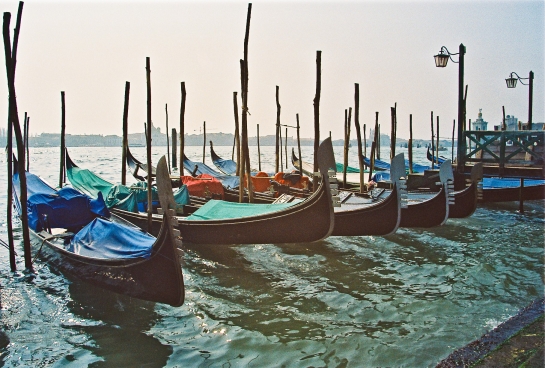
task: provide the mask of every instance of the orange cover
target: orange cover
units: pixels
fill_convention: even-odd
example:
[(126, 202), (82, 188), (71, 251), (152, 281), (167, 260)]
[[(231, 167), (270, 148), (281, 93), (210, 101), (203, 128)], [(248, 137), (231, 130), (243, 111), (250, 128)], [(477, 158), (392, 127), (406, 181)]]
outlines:
[(224, 199), (224, 189), (220, 181), (212, 176), (207, 174), (201, 174), (196, 177), (188, 176), (181, 176), (181, 180), (183, 184), (187, 185), (188, 190), (190, 195), (206, 198)]

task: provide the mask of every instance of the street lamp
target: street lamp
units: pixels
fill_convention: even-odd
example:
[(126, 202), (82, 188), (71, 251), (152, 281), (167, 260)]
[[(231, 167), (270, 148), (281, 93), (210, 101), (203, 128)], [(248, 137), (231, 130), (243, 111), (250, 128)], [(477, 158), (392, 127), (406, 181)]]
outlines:
[[(446, 47), (442, 46), (439, 53), (434, 56), (436, 67), (446, 67), (449, 59), (459, 64), (458, 96), (458, 122), (457, 153), (457, 172), (462, 173), (465, 165), (464, 160), (464, 155), (466, 150), (465, 143), (465, 139), (463, 139), (463, 122), (465, 118), (465, 103), (463, 94), (464, 84), (464, 57), (466, 50), (464, 44), (459, 44), (459, 53), (450, 53)], [(454, 55), (458, 55), (458, 63), (451, 57)]]
[[(533, 94), (533, 85), (534, 73), (530, 70), (528, 78), (521, 78), (516, 72), (511, 72), (509, 78), (506, 79), (507, 88), (515, 88), (518, 80), (524, 85), (529, 85), (529, 96), (528, 119), (528, 130), (532, 130), (532, 116)], [(524, 83), (523, 80), (529, 80), (528, 84)]]

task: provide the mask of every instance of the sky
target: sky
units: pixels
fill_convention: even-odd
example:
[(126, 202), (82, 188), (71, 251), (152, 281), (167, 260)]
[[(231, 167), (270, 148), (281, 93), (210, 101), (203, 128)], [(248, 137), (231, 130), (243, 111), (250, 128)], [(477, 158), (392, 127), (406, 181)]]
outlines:
[[(408, 0), (386, 1), (253, 1), (248, 50), (249, 85), (248, 100), (248, 128), (250, 136), (256, 136), (258, 124), (260, 136), (274, 135), (276, 120), (276, 85), (279, 89), (282, 124), (295, 126), (298, 113), (303, 137), (314, 137), (313, 101), (316, 93), (316, 53), (321, 50), (320, 136), (324, 138), (331, 132), (333, 139), (343, 139), (345, 109), (354, 108), (355, 83), (359, 84), (359, 125), (367, 124), (367, 135), (378, 111), (381, 133), (390, 133), (390, 107), (397, 106), (398, 137), (409, 138), (409, 117), (412, 113), (414, 138), (430, 138), (431, 111), (440, 120), (440, 138), (451, 138), (453, 121), (457, 119), (458, 65), (450, 61), (446, 68), (436, 68), (433, 57), (444, 46), (454, 54), (462, 42), (466, 46), (464, 82), (468, 85), (467, 118), (475, 121), (480, 108), (491, 129), (502, 121), (503, 111), (527, 122), (529, 88), (519, 83), (515, 89), (507, 89), (505, 80), (512, 71), (524, 78), (534, 71), (533, 122), (544, 122), (544, 67), (545, 1), (422, 1)], [(26, 111), (30, 118), (30, 134), (61, 132), (61, 90), (66, 94), (66, 134), (122, 134), (125, 83), (130, 81), (129, 133), (143, 132), (146, 119), (146, 57), (150, 57), (152, 121), (165, 132), (168, 111), (168, 128), (179, 128), (181, 82), (185, 82), (187, 97), (185, 119), (185, 133), (199, 134), (205, 121), (207, 132), (234, 133), (233, 92), (237, 92), (240, 107), (240, 62), (242, 58), (248, 3), (240, 1), (74, 1), (28, 0), (24, 5), (17, 58), (16, 89), (20, 119)], [(0, 112), (7, 116), (8, 93), (5, 73), (0, 73), (2, 93)], [(1, 9), (12, 14), (11, 30), (15, 25), (18, 2), (0, 0)], [(296, 137), (296, 130), (290, 128), (287, 135)], [(352, 138), (356, 137), (352, 118)]]

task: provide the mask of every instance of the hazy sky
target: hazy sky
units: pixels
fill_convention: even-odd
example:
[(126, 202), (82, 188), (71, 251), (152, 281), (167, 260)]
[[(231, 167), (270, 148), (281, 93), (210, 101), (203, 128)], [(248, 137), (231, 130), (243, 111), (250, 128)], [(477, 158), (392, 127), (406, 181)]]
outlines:
[[(295, 115), (299, 113), (303, 137), (313, 137), (313, 103), (316, 87), (316, 50), (322, 50), (322, 82), (320, 112), (321, 138), (332, 132), (334, 139), (342, 139), (345, 109), (354, 106), (354, 83), (360, 85), (360, 124), (374, 125), (376, 110), (384, 133), (390, 133), (390, 107), (397, 103), (399, 137), (408, 138), (409, 113), (413, 115), (414, 138), (429, 138), (431, 112), (440, 117), (441, 137), (451, 137), (453, 120), (457, 119), (458, 65), (450, 62), (446, 68), (435, 68), (433, 56), (445, 45), (454, 54), (461, 42), (466, 46), (465, 81), (468, 86), (467, 118), (475, 121), (480, 107), (490, 128), (502, 121), (502, 108), (526, 123), (528, 106), (528, 87), (519, 84), (516, 89), (506, 89), (505, 79), (511, 71), (527, 78), (530, 70), (535, 72), (533, 122), (544, 122), (544, 1), (304, 1), (253, 1), (249, 45), (249, 134), (254, 137), (258, 123), (261, 136), (274, 133), (276, 118), (275, 87), (280, 87), (281, 123), (296, 125)], [(146, 118), (146, 56), (151, 59), (152, 115), (154, 124), (165, 131), (165, 104), (168, 104), (169, 127), (179, 127), (180, 82), (186, 82), (186, 133), (198, 133), (205, 120), (208, 132), (234, 132), (233, 92), (240, 91), (240, 70), (248, 3), (240, 1), (154, 1), (144, 2), (122, 1), (25, 1), (19, 45), (16, 86), (20, 114), (29, 113), (31, 134), (60, 132), (61, 114), (61, 90), (66, 92), (67, 134), (121, 134), (125, 81), (130, 81), (129, 133), (143, 131)], [(18, 1), (0, 1), (2, 11), (12, 13), (12, 30), (15, 24)], [(7, 116), (7, 88), (4, 71), (1, 75), (4, 97), (0, 105), (0, 112)], [(295, 137), (295, 129), (287, 134)]]

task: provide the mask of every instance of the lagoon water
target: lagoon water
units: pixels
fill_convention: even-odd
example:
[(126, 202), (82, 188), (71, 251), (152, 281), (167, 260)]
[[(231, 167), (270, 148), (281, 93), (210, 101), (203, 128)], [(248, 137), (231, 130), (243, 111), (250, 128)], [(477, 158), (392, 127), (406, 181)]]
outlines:
[[(544, 261), (544, 201), (528, 201), (523, 215), (517, 212), (518, 203), (482, 204), (470, 218), (448, 220), (444, 226), (428, 229), (399, 229), (396, 234), (386, 237), (332, 237), (315, 243), (214, 246), (184, 244), (183, 268), (186, 291), (186, 303), (178, 308), (131, 299), (95, 288), (57, 273), (39, 259), (34, 262), (35, 274), (25, 275), (19, 223), (14, 224), (19, 271), (10, 272), (7, 249), (0, 248), (0, 366), (13, 367), (304, 367), (432, 367), (456, 349), (474, 340), (544, 294), (543, 271)], [(121, 148), (73, 147), (69, 151), (74, 162), (114, 182), (120, 181)], [(59, 148), (30, 148), (30, 169), (54, 185), (58, 184)], [(0, 167), (0, 237), (6, 241), (6, 160)], [(272, 172), (274, 147), (261, 147), (263, 170)], [(187, 147), (186, 154), (195, 161), (202, 160), (202, 147)], [(426, 165), (425, 148), (415, 149), (415, 160)], [(214, 147), (219, 155), (230, 158), (232, 147)], [(166, 152), (166, 147), (154, 147), (153, 162)], [(145, 148), (132, 148), (133, 155), (145, 160)], [(310, 160), (312, 147), (303, 147), (303, 159)], [(253, 167), (257, 167), (257, 147), (251, 147)], [(337, 161), (341, 161), (342, 147), (336, 147)], [(358, 167), (353, 153), (350, 165)], [(388, 158), (388, 151), (383, 150), (382, 159)], [(398, 153), (408, 151), (397, 147)]]

